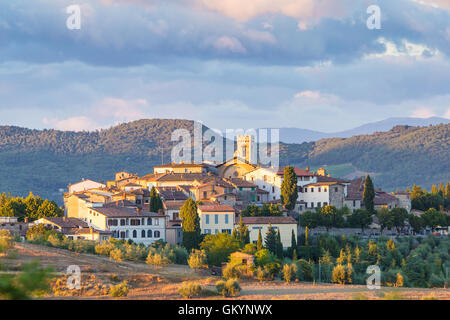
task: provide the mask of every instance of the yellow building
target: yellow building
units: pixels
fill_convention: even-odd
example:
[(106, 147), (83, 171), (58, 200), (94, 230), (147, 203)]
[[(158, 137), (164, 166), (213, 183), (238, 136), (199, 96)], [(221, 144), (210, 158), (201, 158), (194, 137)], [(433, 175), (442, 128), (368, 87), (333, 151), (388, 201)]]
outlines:
[(297, 239), (298, 230), (297, 221), (293, 218), (289, 216), (261, 216), (259, 217), (242, 217), (243, 223), (248, 227), (250, 238), (250, 242), (257, 243), (259, 230), (261, 230), (261, 234), (263, 242), (268, 231), (270, 225), (278, 232), (279, 229), (280, 233), (280, 237), (284, 248), (291, 247), (292, 231), (294, 231), (295, 237)]
[(219, 204), (207, 204), (203, 205), (198, 205), (198, 212), (200, 219), (200, 226), (202, 234), (214, 234), (221, 233), (225, 232), (231, 234), (234, 227), (235, 210), (231, 206), (227, 205)]

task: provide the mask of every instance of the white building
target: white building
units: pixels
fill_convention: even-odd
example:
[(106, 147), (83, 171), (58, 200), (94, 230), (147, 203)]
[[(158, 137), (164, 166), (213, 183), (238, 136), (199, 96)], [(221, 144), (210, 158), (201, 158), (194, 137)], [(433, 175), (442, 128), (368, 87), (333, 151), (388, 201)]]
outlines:
[[(268, 199), (269, 201), (273, 200), (277, 200), (281, 198), (281, 187), (283, 180), (284, 172), (284, 168), (277, 169), (260, 167), (244, 175), (244, 179), (253, 183), (257, 185), (259, 189), (269, 192)], [(295, 172), (297, 175), (297, 185), (302, 188), (304, 185), (313, 183), (317, 182), (317, 176), (313, 173), (303, 169), (295, 168)]]
[(99, 189), (106, 188), (106, 185), (89, 179), (84, 179), (84, 180), (77, 183), (72, 184), (68, 186), (69, 192), (69, 194), (75, 193), (93, 189)]

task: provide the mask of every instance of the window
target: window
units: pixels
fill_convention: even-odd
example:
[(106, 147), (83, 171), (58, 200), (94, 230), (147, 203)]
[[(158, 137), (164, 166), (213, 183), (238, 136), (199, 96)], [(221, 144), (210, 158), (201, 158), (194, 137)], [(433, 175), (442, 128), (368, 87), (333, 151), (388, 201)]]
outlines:
[(137, 238), (137, 231), (135, 230), (133, 230), (133, 238)]
[(139, 226), (141, 222), (140, 219), (130, 219), (130, 225), (135, 226)]
[(228, 224), (229, 223), (228, 219), (229, 221), (228, 214), (226, 214), (225, 217), (225, 223)]
[(140, 199), (136, 199), (136, 204), (141, 204), (141, 200)]
[(126, 233), (123, 231), (121, 232), (120, 233), (120, 238), (122, 238), (122, 239), (126, 237)]
[(204, 191), (203, 194), (203, 198), (206, 199), (207, 197), (207, 191)]
[(142, 230), (141, 233), (141, 237), (143, 238), (147, 237), (146, 236), (145, 230)]
[(159, 219), (157, 218), (155, 218), (155, 221), (154, 225), (157, 226), (159, 225)]
[(220, 223), (218, 222), (219, 218), (219, 215), (217, 214), (215, 214), (215, 224), (216, 224)]
[(209, 216), (207, 213), (205, 216), (205, 223), (208, 224), (209, 224)]
[(335, 192), (338, 192), (338, 187), (335, 187)]
[(231, 230), (229, 229), (222, 229), (221, 232), (224, 233), (231, 234)]
[(215, 229), (215, 234), (218, 234), (218, 229)]
[(275, 191), (275, 187), (273, 185), (272, 187), (272, 193), (276, 192)]
[(204, 229), (204, 233), (207, 234), (211, 234), (211, 229)]
[(147, 221), (147, 225), (152, 225), (152, 218), (148, 218)]
[(241, 187), (239, 187), (239, 191), (242, 191), (244, 189)]
[(323, 206), (327, 206), (328, 204), (329, 203), (325, 202), (324, 201)]
[(123, 226), (127, 225), (126, 224), (126, 220), (125, 219), (121, 219), (120, 221), (120, 225)]
[(311, 208), (314, 208), (314, 202), (311, 202)]
[(308, 189), (306, 188), (304, 188), (304, 192), (307, 193)]
[(160, 231), (155, 231), (154, 234), (155, 239), (156, 238), (160, 238)]
[(318, 202), (317, 206), (320, 208), (321, 206), (321, 202)]
[(356, 200), (353, 200), (353, 207), (356, 207)]
[(324, 192), (327, 192), (327, 188), (325, 186), (324, 188)]
[(148, 230), (147, 232), (147, 236), (148, 238), (152, 238), (152, 230)]
[(314, 192), (314, 188), (310, 188), (310, 191), (313, 192)]
[(321, 192), (321, 188), (319, 186), (318, 191), (319, 192)]

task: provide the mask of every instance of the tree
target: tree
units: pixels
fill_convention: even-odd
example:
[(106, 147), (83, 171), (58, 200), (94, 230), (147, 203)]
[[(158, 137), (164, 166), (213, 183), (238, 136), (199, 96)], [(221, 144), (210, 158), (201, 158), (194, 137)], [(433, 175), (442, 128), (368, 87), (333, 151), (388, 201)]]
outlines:
[(298, 197), (297, 176), (295, 172), (295, 168), (291, 166), (287, 166), (284, 168), (284, 172), (283, 181), (281, 187), (281, 200), (284, 206), (288, 210), (292, 210), (295, 208), (297, 199)]
[(349, 216), (347, 220), (352, 227), (357, 227), (361, 228), (362, 232), (364, 232), (364, 229), (368, 227), (373, 221), (372, 215), (367, 210), (363, 209), (357, 209), (353, 214)]
[(297, 243), (295, 234), (294, 230), (292, 230), (291, 241), (291, 246), (290, 251), (292, 257), (295, 249), (296, 251), (297, 245)]
[(394, 218), (391, 212), (386, 208), (382, 208), (381, 210), (377, 212), (377, 217), (379, 222), (381, 235), (382, 234), (384, 229), (387, 228), (389, 229), (393, 227), (394, 223)]
[(365, 181), (364, 186), (363, 197), (363, 201), (365, 208), (370, 214), (375, 214), (374, 205), (375, 192), (373, 183), (371, 178), (370, 175), (367, 175)]
[(409, 214), (408, 217), (408, 222), (412, 229), (413, 229), (414, 233), (418, 233), (419, 232), (423, 229), (424, 225), (423, 224), (423, 220), (420, 216), (416, 216), (413, 214)]
[(235, 233), (235, 235), (240, 242), (242, 247), (249, 243), (250, 241), (249, 232), (248, 227), (244, 224), (242, 219), (242, 215), (241, 214), (239, 224), (237, 228), (233, 230), (233, 233)]
[(269, 223), (269, 228), (266, 234), (265, 241), (265, 248), (269, 250), (272, 253), (276, 255), (277, 255), (277, 234), (273, 227)]
[(195, 270), (208, 267), (207, 259), (207, 255), (205, 251), (206, 250), (202, 250), (194, 249), (191, 253), (188, 260), (188, 264), (190, 268)]
[(431, 193), (434, 194), (438, 194), (438, 190), (437, 186), (433, 184), (432, 186)]
[(406, 220), (408, 216), (408, 212), (406, 209), (397, 207), (391, 210), (391, 214), (393, 215), (393, 226), (397, 228), (397, 232), (400, 232), (400, 229), (403, 228), (405, 224), (405, 220)]
[(163, 206), (162, 201), (158, 192), (157, 192), (155, 187), (153, 186), (150, 192), (150, 212), (159, 212), (160, 209), (163, 209)]
[(344, 219), (340, 213), (338, 211), (334, 205), (328, 205), (323, 207), (320, 210), (320, 225), (326, 227), (328, 232), (332, 227), (341, 227), (344, 223)]
[(447, 224), (447, 218), (445, 214), (443, 214), (435, 209), (434, 208), (430, 208), (420, 217), (423, 219), (424, 225), (429, 227), (433, 229), (439, 226), (446, 226)]
[(447, 182), (445, 190), (445, 197), (446, 199), (450, 199), (450, 182)]
[(162, 267), (167, 266), (169, 262), (168, 258), (159, 253), (157, 253), (149, 252), (148, 257), (147, 255), (146, 263), (150, 265), (153, 265), (155, 270), (160, 266)]
[(208, 262), (210, 265), (221, 266), (222, 263), (228, 261), (230, 254), (240, 249), (240, 244), (238, 240), (232, 238), (230, 234), (224, 233), (220, 233), (216, 234), (209, 234), (205, 236), (204, 240), (200, 243), (200, 248), (206, 251), (208, 259)]
[(257, 249), (258, 252), (260, 250), (263, 249), (262, 239), (261, 230), (260, 228), (258, 231)]
[(183, 246), (189, 251), (195, 248), (198, 248), (201, 236), (200, 225), (200, 221), (197, 210), (197, 206), (192, 198), (188, 198), (180, 209), (180, 216), (182, 220), (183, 240)]
[(276, 253), (278, 258), (281, 259), (283, 258), (283, 246), (281, 240), (280, 231), (278, 228), (277, 233), (276, 251)]
[(37, 211), (37, 219), (39, 219), (45, 217), (55, 217), (62, 216), (63, 212), (63, 211), (54, 201), (50, 201), (46, 199), (39, 207)]
[(309, 229), (313, 229), (317, 227), (319, 224), (319, 214), (318, 216), (317, 212), (309, 211), (304, 211), (300, 216), (299, 221), (301, 226), (304, 227), (308, 227)]

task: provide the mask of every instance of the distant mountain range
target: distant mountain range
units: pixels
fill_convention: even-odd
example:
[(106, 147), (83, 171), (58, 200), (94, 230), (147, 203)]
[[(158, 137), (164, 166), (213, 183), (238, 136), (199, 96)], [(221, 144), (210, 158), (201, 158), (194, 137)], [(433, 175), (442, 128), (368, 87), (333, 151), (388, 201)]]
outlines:
[(371, 134), (375, 132), (380, 132), (387, 131), (397, 125), (420, 126), (422, 127), (431, 125), (446, 124), (450, 123), (450, 119), (436, 117), (424, 118), (412, 118), (406, 117), (402, 118), (390, 118), (380, 121), (365, 124), (352, 129), (339, 132), (330, 133), (298, 128), (280, 128), (280, 141), (286, 143), (297, 143), (317, 141), (326, 138), (336, 138), (334, 137), (346, 138), (351, 137), (356, 135)]
[[(13, 126), (0, 126), (0, 191), (25, 196), (31, 191), (35, 194), (62, 202), (62, 193), (68, 184), (87, 178), (99, 181), (105, 181), (113, 178), (114, 173), (124, 170), (141, 175), (152, 173), (155, 165), (171, 161), (171, 150), (178, 142), (171, 141), (171, 134), (176, 129), (186, 129), (193, 135), (194, 123), (188, 120), (158, 119), (145, 119), (118, 125), (108, 129), (91, 132), (74, 132), (54, 130), (35, 130)], [(424, 127), (396, 126), (382, 132), (366, 134), (372, 130), (382, 130), (382, 125), (389, 126), (391, 122), (375, 125), (371, 124), (353, 130), (366, 133), (346, 138), (327, 138), (312, 142), (280, 144), (280, 165), (292, 165), (315, 168), (324, 167), (335, 177), (351, 178), (370, 173), (374, 176), (375, 186), (389, 190), (402, 189), (415, 183), (428, 188), (433, 184), (450, 180), (450, 123)]]

